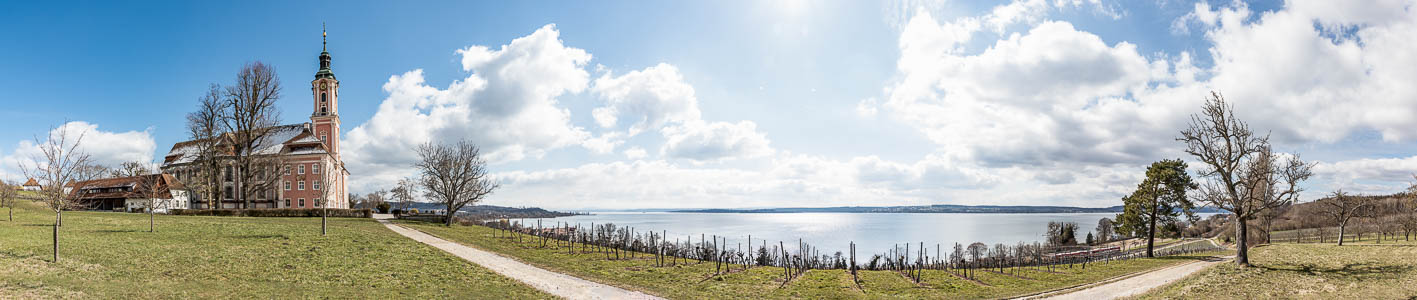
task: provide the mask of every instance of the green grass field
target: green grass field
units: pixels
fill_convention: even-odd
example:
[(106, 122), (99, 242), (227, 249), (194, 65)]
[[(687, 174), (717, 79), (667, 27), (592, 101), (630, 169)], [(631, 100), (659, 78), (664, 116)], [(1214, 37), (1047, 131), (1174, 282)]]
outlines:
[(1193, 260), (1210, 254), (1089, 264), (1085, 270), (1079, 266), (1057, 268), (1056, 273), (1025, 269), (1008, 271), (1017, 275), (1009, 275), (978, 271), (979, 282), (968, 281), (940, 271), (926, 271), (922, 285), (917, 285), (897, 273), (886, 271), (865, 271), (860, 274), (864, 291), (856, 288), (845, 270), (812, 270), (782, 287), (782, 269), (775, 267), (756, 267), (723, 275), (710, 278), (716, 268), (710, 262), (657, 268), (652, 255), (638, 254), (635, 259), (608, 259), (601, 253), (568, 253), (567, 248), (552, 245), (545, 248), (538, 247), (539, 243), (528, 237), (522, 243), (514, 239), (494, 237), (492, 229), (479, 226), (460, 226), (446, 227), (422, 222), (402, 221), (404, 225), (442, 238), (509, 256), (540, 267), (611, 285), (676, 299), (731, 298), (799, 298), (815, 299), (828, 298), (998, 298), (1030, 294), (1108, 279), (1117, 276)]
[(319, 218), (265, 218), (157, 216), (157, 233), (148, 233), (148, 215), (139, 214), (84, 212), (66, 212), (60, 235), (60, 263), (50, 263), (53, 213), (22, 199), (11, 223), (0, 217), (0, 299), (70, 298), (133, 299), (202, 298), (335, 298), (339, 299), (438, 298), (478, 298), (523, 299), (547, 298), (551, 296), (428, 246), (406, 239), (370, 219), (331, 219), (330, 236), (319, 236)]
[(1174, 284), (1159, 289), (1144, 298), (1173, 299), (1273, 299), (1278, 298), (1343, 299), (1400, 299), (1417, 297), (1417, 243), (1405, 242), (1374, 244), (1371, 240), (1342, 246), (1331, 244), (1274, 244), (1252, 249), (1250, 259), (1254, 267), (1242, 269), (1232, 264), (1222, 264), (1202, 271)]

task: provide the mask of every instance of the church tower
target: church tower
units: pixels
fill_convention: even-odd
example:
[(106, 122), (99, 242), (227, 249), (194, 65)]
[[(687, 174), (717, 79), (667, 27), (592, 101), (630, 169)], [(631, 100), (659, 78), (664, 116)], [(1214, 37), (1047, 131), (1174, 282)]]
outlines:
[(340, 120), (338, 115), (339, 83), (331, 69), (331, 57), (327, 49), (327, 44), (325, 40), (327, 34), (322, 28), (322, 51), (319, 57), (319, 68), (312, 83), (313, 107), (311, 118), (313, 133), (323, 141), (337, 160), (340, 156), (339, 149)]

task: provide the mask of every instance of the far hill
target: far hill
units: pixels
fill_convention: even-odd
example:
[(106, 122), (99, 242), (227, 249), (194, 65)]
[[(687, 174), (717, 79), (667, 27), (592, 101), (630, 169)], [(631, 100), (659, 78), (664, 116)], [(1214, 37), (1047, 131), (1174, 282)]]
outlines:
[[(1117, 206), (1098, 208), (1072, 207), (1066, 206), (1006, 206), (984, 205), (975, 206), (969, 205), (931, 205), (927, 206), (881, 206), (877, 207), (865, 206), (806, 208), (776, 208), (754, 209), (716, 209), (674, 210), (670, 212), (703, 213), (1119, 213), (1123, 211), (1123, 206)], [(1220, 212), (1212, 208), (1207, 207), (1196, 210), (1200, 213), (1209, 213)]]
[[(476, 219), (511, 218), (543, 218), (560, 217), (578, 215), (578, 213), (574, 213), (550, 211), (535, 207), (519, 208), (488, 205), (476, 205), (474, 206), (467, 206), (460, 209), (458, 215), (465, 217), (470, 217)], [(412, 202), (408, 207), (422, 211), (443, 210), (447, 208), (443, 204), (437, 203)], [(395, 208), (401, 207), (399, 202), (389, 202)]]

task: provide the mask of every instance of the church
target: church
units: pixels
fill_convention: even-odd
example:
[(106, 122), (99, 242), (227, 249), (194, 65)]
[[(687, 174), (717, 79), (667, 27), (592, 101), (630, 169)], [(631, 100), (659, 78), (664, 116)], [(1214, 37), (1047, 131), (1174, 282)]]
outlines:
[[(322, 46), (322, 51), (319, 56), (319, 68), (311, 82), (311, 113), (309, 122), (272, 127), (261, 145), (270, 145), (252, 151), (262, 155), (277, 155), (284, 165), (280, 180), (273, 188), (259, 194), (250, 201), (252, 207), (245, 207), (246, 201), (236, 200), (234, 188), (230, 133), (225, 134), (216, 149), (225, 149), (226, 155), (217, 156), (226, 166), (222, 169), (220, 207), (209, 207), (208, 201), (195, 194), (191, 198), (189, 207), (195, 209), (321, 208), (320, 199), (331, 199), (328, 208), (349, 208), (346, 185), (349, 174), (339, 152), (340, 129), (339, 106), (339, 83), (331, 69), (331, 58), (326, 46)], [(165, 157), (161, 168), (163, 173), (171, 174), (185, 182), (195, 180), (196, 141), (183, 141), (175, 144)], [(322, 177), (329, 180), (317, 180)]]

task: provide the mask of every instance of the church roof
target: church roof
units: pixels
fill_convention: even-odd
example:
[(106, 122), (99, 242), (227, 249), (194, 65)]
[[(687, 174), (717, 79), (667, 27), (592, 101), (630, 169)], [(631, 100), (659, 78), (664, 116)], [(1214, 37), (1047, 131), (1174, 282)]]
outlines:
[[(272, 155), (281, 154), (292, 142), (300, 142), (304, 140), (299, 138), (311, 136), (307, 124), (291, 124), (265, 128), (270, 131), (255, 144), (252, 153), (256, 155)], [(165, 157), (164, 166), (190, 163), (196, 160), (200, 154), (198, 140), (177, 142)], [(218, 146), (223, 155), (235, 155), (231, 150), (231, 133), (223, 134)], [(318, 139), (313, 141), (319, 143)]]

